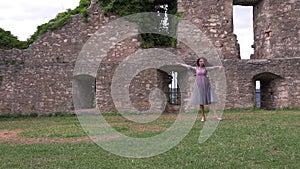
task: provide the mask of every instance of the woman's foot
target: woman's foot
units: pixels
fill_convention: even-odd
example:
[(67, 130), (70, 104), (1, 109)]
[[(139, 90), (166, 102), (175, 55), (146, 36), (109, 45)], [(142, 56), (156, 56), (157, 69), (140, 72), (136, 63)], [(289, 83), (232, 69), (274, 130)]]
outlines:
[(221, 117), (215, 116), (213, 117), (219, 121), (223, 120), (222, 119)]
[(203, 116), (202, 115), (201, 121), (204, 122), (205, 121), (205, 117)]

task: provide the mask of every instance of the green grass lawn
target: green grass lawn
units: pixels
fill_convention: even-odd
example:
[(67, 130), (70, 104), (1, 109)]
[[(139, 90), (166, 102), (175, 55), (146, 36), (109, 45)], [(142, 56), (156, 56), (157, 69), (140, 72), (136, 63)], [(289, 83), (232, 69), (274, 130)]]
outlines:
[[(88, 139), (79, 122), (76, 116), (46, 117), (0, 117), (0, 133), (2, 133), (0, 140), (0, 168), (90, 168), (186, 168), (253, 168), (257, 169), (262, 168), (300, 168), (300, 110), (279, 110), (275, 111), (255, 110), (236, 110), (223, 112), (223, 120), (219, 124), (216, 130), (213, 134), (205, 143), (199, 144), (198, 139), (199, 135), (204, 123), (199, 120), (197, 120), (193, 128), (185, 138), (176, 146), (170, 150), (162, 154), (155, 156), (141, 159), (120, 157), (104, 150), (96, 144)], [(137, 124), (125, 119), (121, 115), (105, 115), (105, 117), (115, 129), (129, 136), (138, 137), (147, 137), (158, 134), (166, 129), (174, 122), (176, 115), (172, 114), (164, 114), (157, 120), (148, 124)], [(15, 136), (8, 134), (15, 132)], [(9, 138), (3, 142), (4, 137)]]

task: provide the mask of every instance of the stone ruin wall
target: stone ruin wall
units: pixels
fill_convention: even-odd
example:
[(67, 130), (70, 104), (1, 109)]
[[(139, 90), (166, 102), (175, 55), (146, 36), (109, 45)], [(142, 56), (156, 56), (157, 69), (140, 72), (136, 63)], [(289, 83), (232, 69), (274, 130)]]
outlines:
[(299, 26), (300, 19), (299, 15), (300, 11), (300, 0), (273, 1), (275, 0), (264, 0), (259, 2), (253, 7), (254, 13), (254, 47), (255, 53), (252, 58), (254, 59), (275, 58), (292, 58), (299, 57), (300, 47), (300, 41), (299, 37), (300, 31), (300, 24)]
[(299, 58), (292, 58), (288, 59), (273, 59), (275, 60), (267, 59), (243, 60), (226, 60), (223, 62), (226, 69), (226, 78), (228, 87), (227, 88), (227, 95), (226, 106), (232, 108), (250, 108), (255, 106), (255, 80), (260, 80), (261, 84), (261, 99), (263, 108), (269, 109), (280, 108), (299, 108), (300, 106), (299, 102), (300, 96), (300, 75), (299, 77), (300, 69), (300, 63)]
[(28, 49), (22, 50), (1, 50), (0, 55), (3, 63), (8, 62), (9, 58), (17, 58), (17, 60), (21, 60), (22, 64), (3, 64), (1, 68), (2, 79), (1, 92), (1, 103), (0, 112), (4, 114), (6, 113), (21, 114), (34, 113), (45, 114), (57, 112), (62, 112), (71, 113), (74, 109), (72, 97), (72, 81), (74, 65), (78, 55), (82, 47), (89, 37), (102, 25), (117, 17), (105, 17), (98, 8), (93, 7), (89, 11), (89, 23), (82, 22), (84, 18), (80, 15), (73, 16), (67, 25), (65, 25), (61, 30), (49, 31), (39, 37)]
[[(222, 61), (225, 68), (227, 85), (226, 109), (239, 108), (250, 108), (255, 106), (255, 79), (266, 83), (267, 88), (264, 92), (266, 108), (300, 108), (300, 89), (299, 50), (299, 26), (294, 21), (299, 21), (299, 1), (291, 0), (278, 4), (267, 0), (261, 1), (240, 1), (222, 0), (192, 1), (178, 0), (178, 11), (183, 11), (185, 18), (196, 25), (210, 38), (213, 43), (222, 53)], [(117, 18), (116, 16), (105, 17), (97, 5), (91, 5), (89, 12), (89, 23), (84, 23), (81, 15), (76, 15), (72, 17), (69, 23), (59, 30), (49, 31), (36, 40), (27, 50), (0, 50), (1, 61), (0, 70), (1, 81), (0, 90), (0, 113), (5, 114), (9, 113), (26, 114), (35, 112), (41, 114), (58, 112), (73, 113), (72, 86), (73, 70), (77, 56), (83, 45), (92, 34), (103, 25)], [(96, 77), (96, 97), (99, 108), (104, 112), (116, 111), (109, 93), (113, 72), (122, 60), (139, 49), (139, 37), (132, 37), (117, 44), (115, 48), (110, 51)], [(251, 58), (255, 60), (240, 60), (238, 43), (233, 33), (232, 4), (254, 5), (255, 54)], [(143, 72), (134, 80), (130, 88), (133, 105), (142, 110), (148, 107), (149, 103), (146, 98), (153, 87), (164, 88), (165, 73), (151, 72)], [(175, 52), (187, 61), (191, 65), (196, 56), (181, 44), (179, 44), (180, 48)], [(279, 26), (280, 21), (291, 19), (291, 23), (287, 21)], [(268, 22), (263, 21), (268, 16)], [(283, 6), (279, 10), (275, 8)]]
[[(80, 15), (76, 15), (72, 17), (68, 24), (61, 29), (47, 32), (37, 39), (28, 49), (22, 50), (15, 49), (9, 50), (0, 50), (1, 62), (1, 84), (0, 93), (1, 97), (0, 104), (0, 114), (26, 114), (31, 113), (46, 114), (58, 112), (73, 113), (74, 109), (72, 94), (72, 83), (74, 66), (79, 53), (86, 41), (103, 25), (118, 18), (117, 16), (112, 15), (108, 16), (104, 16), (97, 3), (89, 7), (89, 23), (82, 22), (84, 18)], [(107, 57), (102, 60), (101, 65), (96, 78), (96, 97), (99, 109), (103, 112), (112, 112), (116, 110), (113, 103), (110, 93), (111, 83), (113, 74), (119, 63), (123, 61), (127, 56), (135, 52), (139, 47), (138, 37), (132, 37), (116, 44), (114, 49), (110, 50)], [(137, 109), (144, 109), (149, 107), (149, 102), (146, 101), (151, 90), (155, 86), (152, 84), (160, 84), (158, 76), (164, 77), (155, 71), (149, 70), (151, 72), (141, 72), (138, 76), (143, 78), (132, 80), (140, 82), (131, 86), (130, 89), (133, 93), (131, 97), (134, 105), (139, 105)], [(135, 92), (135, 89), (147, 89), (142, 92)]]

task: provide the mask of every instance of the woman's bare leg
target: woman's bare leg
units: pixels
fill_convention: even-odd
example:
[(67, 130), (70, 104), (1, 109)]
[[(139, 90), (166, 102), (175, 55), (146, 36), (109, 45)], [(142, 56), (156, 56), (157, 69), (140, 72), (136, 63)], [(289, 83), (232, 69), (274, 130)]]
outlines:
[(219, 120), (223, 120), (218, 116), (216, 109), (215, 103), (212, 103), (210, 106), (211, 109), (215, 118)]

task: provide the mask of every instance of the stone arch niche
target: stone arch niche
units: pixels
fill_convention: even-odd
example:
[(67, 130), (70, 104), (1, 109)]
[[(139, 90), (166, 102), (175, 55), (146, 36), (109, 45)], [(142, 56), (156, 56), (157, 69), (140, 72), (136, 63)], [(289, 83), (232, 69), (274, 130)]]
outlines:
[[(280, 87), (283, 80), (284, 79), (280, 76), (270, 72), (264, 72), (254, 76), (252, 80), (255, 85), (256, 81), (260, 81), (260, 108), (263, 109), (268, 109), (266, 110), (274, 109), (282, 106), (278, 105), (281, 101), (279, 100), (284, 98), (281, 97), (283, 91), (285, 90), (281, 90), (282, 87)], [(256, 91), (256, 90), (254, 87), (254, 96)], [(256, 98), (255, 101), (256, 103)]]
[(96, 94), (95, 86), (96, 80), (95, 82), (95, 77), (93, 77), (89, 75), (79, 75), (73, 77), (73, 97), (76, 97), (73, 99), (77, 109), (91, 109), (96, 107), (95, 98), (95, 92)]
[(3, 78), (3, 77), (4, 76), (0, 75), (0, 87), (1, 89)]

